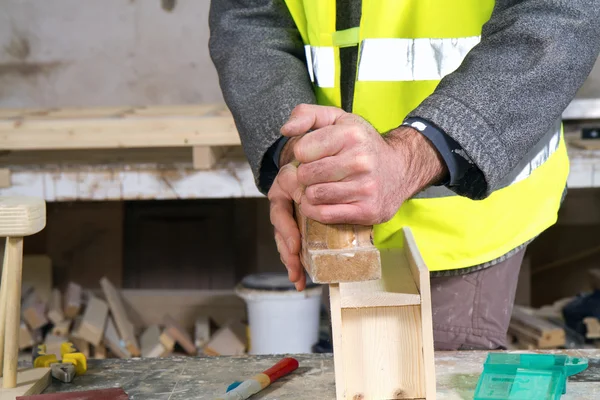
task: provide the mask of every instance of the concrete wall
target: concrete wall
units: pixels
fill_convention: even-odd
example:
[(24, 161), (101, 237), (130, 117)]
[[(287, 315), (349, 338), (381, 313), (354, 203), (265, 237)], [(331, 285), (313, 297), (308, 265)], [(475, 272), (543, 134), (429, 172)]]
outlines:
[(165, 4), (174, 2), (156, 0), (2, 0), (0, 7), (0, 107), (41, 107), (167, 104), (222, 101), (216, 73), (208, 55), (208, 0), (177, 0), (173, 9), (169, 11)]
[[(207, 21), (209, 0), (5, 0), (0, 5), (0, 107), (40, 107), (168, 104), (222, 101), (216, 73), (208, 55), (207, 44), (209, 34)], [(588, 82), (580, 92), (578, 97), (600, 97), (600, 62)], [(176, 4), (171, 11), (165, 5), (169, 3)]]

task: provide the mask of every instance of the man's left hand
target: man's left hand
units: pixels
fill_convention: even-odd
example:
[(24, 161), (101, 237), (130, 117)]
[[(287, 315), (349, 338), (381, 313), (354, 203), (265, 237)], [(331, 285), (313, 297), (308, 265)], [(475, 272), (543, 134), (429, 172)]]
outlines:
[(409, 127), (400, 127), (383, 136), (371, 125), (359, 116), (345, 112), (338, 108), (304, 104), (296, 107), (287, 123), (281, 129), (281, 134), (290, 137), (301, 137), (294, 146), (295, 159), (301, 163), (297, 171), (297, 180), (305, 189), (300, 199), (300, 209), (306, 217), (328, 224), (351, 224), (372, 225), (382, 223), (392, 218), (404, 201), (433, 183), (442, 179), (447, 172), (445, 164), (431, 143), (419, 132)]

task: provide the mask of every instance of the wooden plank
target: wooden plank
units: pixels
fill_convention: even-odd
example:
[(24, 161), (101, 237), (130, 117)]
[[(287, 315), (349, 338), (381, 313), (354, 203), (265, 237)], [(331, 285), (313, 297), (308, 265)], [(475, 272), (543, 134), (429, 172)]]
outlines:
[(125, 343), (125, 346), (133, 356), (139, 356), (141, 353), (135, 334), (134, 326), (130, 321), (127, 315), (120, 295), (114, 286), (105, 277), (99, 280), (108, 303), (117, 328), (122, 339)]
[(164, 318), (163, 323), (164, 323), (166, 332), (180, 344), (188, 354), (193, 355), (197, 354), (197, 350), (188, 332), (183, 329), (171, 316), (167, 314)]
[(194, 343), (196, 348), (200, 349), (210, 340), (211, 332), (211, 322), (209, 316), (199, 316), (196, 320), (194, 330)]
[(146, 357), (150, 358), (157, 357), (161, 357), (165, 356), (168, 352), (166, 348), (162, 344), (160, 338), (161, 333), (159, 327), (156, 325), (152, 325), (146, 329), (143, 333), (140, 338), (141, 352), (142, 357)]
[(0, 189), (3, 188), (7, 188), (11, 186), (11, 174), (10, 169), (6, 168), (0, 168)]
[(193, 168), (199, 170), (210, 170), (223, 158), (227, 151), (227, 148), (222, 146), (193, 146), (192, 152)]
[(22, 317), (31, 329), (35, 330), (40, 328), (44, 326), (49, 322), (46, 316), (46, 306), (37, 295), (36, 291), (32, 291), (23, 302), (22, 309)]
[(93, 358), (96, 359), (106, 359), (107, 357), (107, 350), (106, 346), (102, 343), (96, 346), (93, 346)]
[(72, 321), (68, 319), (66, 319), (54, 324), (54, 325), (51, 331), (53, 335), (64, 337), (68, 337), (70, 334), (70, 330)]
[(382, 269), (382, 278), (378, 280), (362, 282), (347, 283), (340, 285), (341, 305), (342, 308), (354, 308), (378, 306), (390, 306), (421, 305), (421, 300), (420, 295), (414, 280), (405, 278), (411, 274), (408, 263), (399, 263), (391, 258), (398, 257), (397, 253), (385, 251), (381, 251)]
[(379, 252), (371, 242), (371, 233), (372, 227), (353, 225), (325, 225), (307, 218), (300, 212), (300, 208), (295, 204), (296, 219), (301, 233), (301, 261), (314, 283), (322, 283), (358, 282), (381, 279), (381, 264)]
[(81, 116), (75, 115), (63, 115), (54, 118), (42, 115), (37, 117), (25, 116), (15, 119), (0, 119), (0, 150), (14, 150), (35, 149), (39, 150), (58, 149), (166, 147), (240, 145), (240, 140), (233, 119), (222, 105), (222, 109), (203, 115), (176, 115), (175, 111), (171, 114), (146, 114), (123, 117), (122, 115)]
[(47, 315), (49, 320), (55, 325), (59, 324), (65, 320), (65, 317), (63, 312), (62, 301), (62, 294), (60, 290), (56, 288), (52, 290), (49, 303), (48, 304), (48, 310)]
[(80, 324), (78, 326), (72, 333), (73, 336), (84, 340), (95, 346), (99, 345), (102, 340), (108, 315), (108, 306), (106, 302), (94, 296), (91, 296), (86, 307), (86, 309)]
[(600, 339), (600, 322), (598, 318), (592, 317), (587, 317), (583, 319), (583, 321), (586, 326), (586, 338), (589, 339)]
[(32, 395), (42, 393), (51, 382), (51, 377), (50, 368), (25, 368), (19, 370), (17, 374), (17, 385), (15, 388), (7, 389), (2, 387), (3, 378), (0, 378), (0, 400), (15, 400), (19, 396)]
[(18, 341), (19, 343), (19, 350), (24, 350), (22, 349), (30, 348), (35, 345), (35, 342), (33, 336), (26, 323), (22, 321), (21, 320), (19, 331), (19, 337)]
[(344, 370), (345, 360), (344, 355), (343, 338), (342, 333), (343, 331), (342, 318), (341, 297), (339, 284), (329, 284), (330, 304), (331, 321), (332, 331), (332, 337), (334, 357), (334, 370), (335, 376), (336, 398), (338, 400), (345, 400), (346, 386), (346, 380)]
[(436, 396), (436, 378), (434, 356), (434, 347), (431, 298), (430, 279), (430, 273), (423, 259), (410, 229), (405, 227), (403, 228), (404, 242), (404, 253), (412, 274), (413, 279), (417, 286), (421, 297), (421, 320), (423, 355), (424, 362), (423, 371), (425, 382), (426, 396), (427, 400), (435, 400)]
[(44, 303), (48, 303), (50, 300), (53, 282), (52, 277), (52, 261), (48, 255), (25, 255), (23, 258), (23, 283), (31, 285), (39, 297)]
[(104, 343), (118, 358), (131, 358), (131, 354), (127, 348), (122, 344), (121, 339), (117, 332), (115, 325), (111, 317), (110, 316), (107, 320), (106, 326), (103, 339), (104, 339)]
[(169, 333), (165, 328), (161, 334), (159, 338), (160, 342), (166, 350), (170, 353), (173, 351), (175, 344), (175, 340)]
[(560, 347), (565, 345), (565, 333), (563, 329), (545, 320), (527, 312), (525, 307), (520, 306), (514, 306), (509, 328), (509, 332), (517, 337), (520, 341), (524, 341), (528, 343), (532, 343), (538, 348), (553, 348)]
[(203, 350), (204, 354), (212, 356), (233, 356), (245, 354), (246, 344), (245, 326), (238, 321), (230, 321), (229, 323), (222, 327), (212, 335), (211, 340), (204, 346)]
[(74, 319), (79, 314), (82, 303), (82, 290), (81, 286), (71, 281), (68, 285), (65, 295), (64, 304), (64, 315), (68, 318)]

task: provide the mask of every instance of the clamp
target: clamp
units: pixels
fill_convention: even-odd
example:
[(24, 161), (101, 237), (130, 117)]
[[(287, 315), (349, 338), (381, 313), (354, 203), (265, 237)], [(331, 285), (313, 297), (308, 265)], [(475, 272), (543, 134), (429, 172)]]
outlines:
[(66, 342), (61, 344), (61, 354), (62, 360), (58, 360), (55, 354), (46, 354), (46, 344), (41, 344), (34, 348), (32, 355), (32, 360), (34, 368), (50, 367), (52, 376), (57, 379), (66, 383), (70, 383), (75, 376), (84, 374), (87, 370), (87, 360), (84, 354), (79, 352), (71, 342)]

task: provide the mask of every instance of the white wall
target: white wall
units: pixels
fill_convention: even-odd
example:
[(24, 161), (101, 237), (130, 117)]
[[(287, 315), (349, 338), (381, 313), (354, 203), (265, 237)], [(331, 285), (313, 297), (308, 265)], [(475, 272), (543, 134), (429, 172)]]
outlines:
[(170, 12), (161, 8), (161, 0), (2, 0), (0, 6), (0, 107), (40, 107), (167, 104), (222, 101), (216, 73), (208, 55), (208, 0), (177, 0), (175, 8)]

